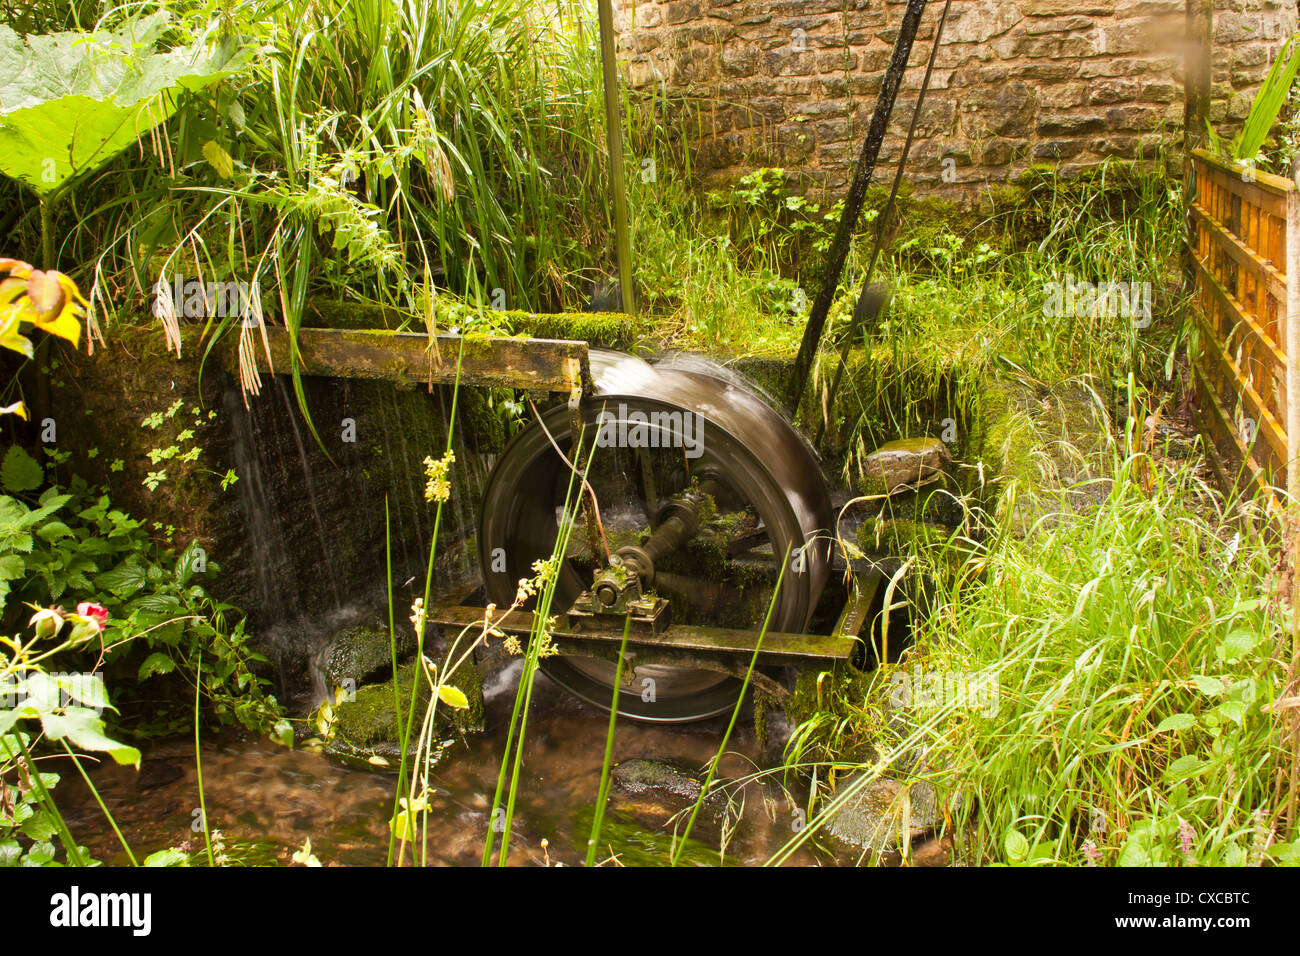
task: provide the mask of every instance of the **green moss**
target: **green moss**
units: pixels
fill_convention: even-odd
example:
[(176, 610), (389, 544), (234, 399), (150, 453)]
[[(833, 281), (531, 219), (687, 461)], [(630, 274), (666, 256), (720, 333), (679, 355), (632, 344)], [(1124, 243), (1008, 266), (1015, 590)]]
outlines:
[[(395, 744), (398, 740), (398, 722), (395, 716), (393, 688), (391, 680), (359, 687), (351, 701), (341, 702), (335, 710), (334, 737), (343, 747), (358, 750), (372, 750), (382, 744)], [(481, 674), (472, 662), (466, 661), (447, 682), (463, 692), (471, 705), (464, 710), (440, 704), (437, 710), (438, 725), (444, 730), (454, 728), (463, 732), (477, 732), (482, 729), (484, 717)], [(413, 661), (400, 667), (397, 674), (398, 688), (404, 710), (402, 716), (404, 722), (413, 690), (417, 693), (415, 711), (417, 721), (426, 711), (431, 698), (429, 683), (419, 672), (419, 662)]]
[(613, 313), (577, 313), (537, 314), (521, 312), (502, 312), (502, 317), (509, 325), (513, 334), (527, 333), (530, 337), (586, 341), (592, 345), (623, 350), (631, 349), (640, 338), (641, 326), (632, 316)]
[(857, 537), (859, 548), (868, 553), (902, 554), (942, 544), (951, 535), (949, 529), (937, 524), (899, 518), (868, 518), (859, 526)]
[(410, 322), (410, 314), (395, 308), (370, 303), (348, 302), (333, 300), (311, 300), (306, 308), (302, 323), (303, 327), (314, 327), (334, 329), (367, 330), (384, 329), (395, 330)]
[[(624, 350), (633, 348), (645, 328), (631, 316), (615, 313), (533, 313), (520, 310), (487, 310), (482, 313), (465, 305), (450, 301), (437, 307), (437, 324), (440, 329), (459, 327), (468, 338), (478, 335), (524, 335), (529, 337), (585, 341), (593, 345)], [(326, 328), (356, 330), (393, 330), (422, 328), (422, 320), (414, 313), (375, 304), (312, 300), (304, 320), (304, 325)]]
[(981, 404), (981, 426), (974, 451), (980, 460), (997, 476), (1028, 481), (1034, 477), (1033, 452), (1037, 445), (1036, 430), (1025, 409), (1025, 388), (1005, 382), (991, 381), (986, 384)]
[(471, 388), (460, 391), (457, 415), (461, 434), (471, 441), (472, 446), (482, 453), (498, 454), (503, 450), (507, 440), (505, 421), (490, 405), (487, 397), (488, 389)]
[[(369, 624), (349, 628), (336, 636), (326, 667), (326, 678), (335, 687), (345, 686), (344, 682), (350, 680), (359, 685), (377, 676), (382, 678), (391, 675), (392, 659), (392, 646), (386, 626)], [(396, 646), (399, 661), (414, 652), (415, 643), (414, 632), (402, 627), (395, 636)]]
[(448, 682), (464, 693), (469, 703), (468, 709), (459, 709), (440, 707), (439, 714), (464, 733), (479, 733), (485, 728), (485, 716), (483, 690), (483, 674), (471, 660), (467, 660), (453, 673)]
[[(386, 682), (358, 687), (353, 699), (338, 705), (333, 729), (335, 736), (345, 743), (360, 748), (366, 748), (379, 743), (398, 740), (398, 722), (396, 718), (392, 683)], [(413, 661), (399, 668), (397, 676), (399, 694), (405, 707), (413, 691), (419, 692), (416, 702), (417, 718), (427, 707), (430, 697), (428, 683), (418, 674), (416, 665)]]

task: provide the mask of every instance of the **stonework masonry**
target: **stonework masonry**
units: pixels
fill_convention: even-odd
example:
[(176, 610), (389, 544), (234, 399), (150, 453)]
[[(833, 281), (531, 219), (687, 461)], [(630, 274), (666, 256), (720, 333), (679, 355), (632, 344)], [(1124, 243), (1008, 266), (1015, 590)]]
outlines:
[[(908, 166), (908, 176), (920, 192), (966, 197), (1007, 182), (1033, 163), (1055, 162), (1066, 175), (1109, 157), (1149, 159), (1165, 147), (1177, 149), (1183, 137), (1186, 0), (953, 0)], [(689, 117), (696, 168), (706, 182), (730, 180), (757, 166), (781, 165), (798, 178), (840, 192), (850, 178), (904, 11), (903, 0), (614, 0), (621, 61), (628, 84), (644, 101), (656, 92), (676, 115)], [(1261, 80), (1285, 38), (1296, 28), (1296, 8), (1292, 0), (1213, 0), (1210, 117), (1218, 129), (1239, 125)], [(934, 0), (927, 7), (876, 174), (879, 183), (892, 174), (915, 103), (942, 3)]]

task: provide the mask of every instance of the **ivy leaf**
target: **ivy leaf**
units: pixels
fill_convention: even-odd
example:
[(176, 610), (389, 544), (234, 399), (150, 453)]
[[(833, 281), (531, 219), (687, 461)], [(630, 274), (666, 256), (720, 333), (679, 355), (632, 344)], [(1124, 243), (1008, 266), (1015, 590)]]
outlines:
[(6, 491), (13, 492), (31, 491), (40, 486), (44, 479), (43, 467), (21, 447), (14, 445), (8, 451), (0, 468), (0, 482)]

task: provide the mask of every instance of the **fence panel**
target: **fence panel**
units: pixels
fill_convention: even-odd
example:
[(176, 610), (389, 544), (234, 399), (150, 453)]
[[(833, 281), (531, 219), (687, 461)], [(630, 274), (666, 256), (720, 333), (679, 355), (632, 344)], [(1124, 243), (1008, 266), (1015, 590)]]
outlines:
[(1198, 341), (1192, 360), (1196, 389), (1195, 413), (1220, 479), (1228, 485), (1244, 479), (1272, 500), (1287, 488), (1287, 466), (1290, 459), (1287, 333), (1289, 283), (1300, 281), (1300, 270), (1288, 263), (1288, 216), (1293, 223), (1298, 189), (1289, 179), (1228, 165), (1202, 149), (1194, 152), (1189, 244), (1196, 276)]

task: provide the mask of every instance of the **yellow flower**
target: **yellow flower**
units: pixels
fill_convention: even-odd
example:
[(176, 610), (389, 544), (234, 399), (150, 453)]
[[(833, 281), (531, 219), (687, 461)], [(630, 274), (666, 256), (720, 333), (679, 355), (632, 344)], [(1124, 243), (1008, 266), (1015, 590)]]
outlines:
[(448, 474), (450, 466), (455, 460), (454, 452), (449, 450), (442, 459), (435, 460), (430, 457), (425, 458), (424, 465), (427, 482), (424, 495), (428, 502), (446, 502), (450, 495), (450, 485)]
[(31, 357), (33, 351), (31, 343), (20, 331), (20, 323), (26, 322), (49, 333), (64, 338), (76, 346), (80, 333), (80, 317), (85, 311), (86, 303), (77, 286), (69, 277), (53, 270), (43, 271), (34, 269), (29, 263), (0, 257), (0, 272), (8, 274), (0, 283), (0, 344)]

